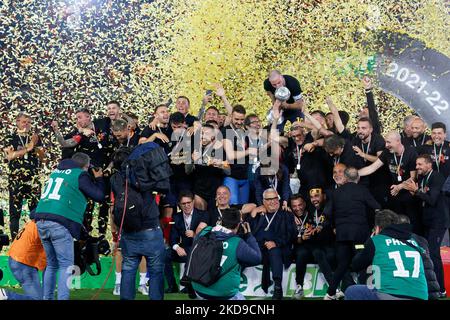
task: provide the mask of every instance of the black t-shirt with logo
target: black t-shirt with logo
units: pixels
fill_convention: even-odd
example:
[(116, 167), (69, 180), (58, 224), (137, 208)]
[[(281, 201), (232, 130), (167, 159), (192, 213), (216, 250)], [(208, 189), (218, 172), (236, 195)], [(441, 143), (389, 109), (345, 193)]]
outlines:
[[(291, 104), (298, 100), (302, 97), (302, 92), (299, 81), (295, 78), (293, 76), (287, 75), (283, 75), (284, 78), (286, 83), (285, 85), (289, 90), (291, 94), (289, 98), (286, 102), (289, 104)], [(267, 91), (272, 92), (270, 93), (275, 94), (276, 88), (272, 86), (272, 85), (269, 80), (270, 79), (265, 79), (264, 84), (264, 90)], [(294, 116), (300, 112), (300, 110), (284, 110), (283, 113), (285, 117), (289, 117)]]
[[(29, 181), (38, 173), (38, 169), (40, 165), (40, 161), (36, 154), (34, 149), (32, 152), (28, 152), (25, 156), (20, 157), (8, 162), (9, 172), (9, 181)], [(19, 151), (26, 148), (25, 146), (31, 141), (32, 134), (21, 135), (14, 133), (6, 137), (5, 142), (5, 146), (8, 147), (12, 146), (14, 149), (14, 151)], [(36, 147), (42, 146), (40, 138), (35, 146)]]
[(412, 147), (416, 148), (416, 152), (419, 152), (420, 148), (428, 143), (431, 139), (431, 138), (429, 135), (423, 134), (414, 139), (413, 137), (407, 138), (409, 137), (402, 138), (402, 144), (405, 146)]
[(450, 174), (450, 141), (444, 141), (440, 146), (436, 146), (431, 140), (429, 142), (422, 146), (419, 150), (418, 154), (427, 154), (431, 156), (433, 163), (433, 170), (439, 171), (446, 179)]
[[(390, 152), (389, 150), (385, 149), (379, 158), (389, 170), (392, 185), (397, 185), (407, 180), (411, 177), (410, 172), (416, 170), (416, 165), (417, 153), (414, 147), (405, 147), (403, 154), (403, 157)], [(399, 200), (403, 200), (405, 201), (411, 198), (411, 194), (406, 190), (401, 190), (397, 197)], [(401, 179), (398, 178), (400, 175)]]
[[(245, 132), (241, 129), (233, 129), (230, 124), (222, 129), (222, 134), (224, 139), (232, 139), (231, 142), (233, 146), (233, 151), (244, 151), (248, 149), (249, 143), (248, 137)], [(239, 159), (229, 160), (231, 170), (230, 177), (239, 180), (244, 180), (248, 179), (249, 156), (246, 156), (245, 159), (241, 158)], [(227, 136), (227, 132), (229, 136)]]

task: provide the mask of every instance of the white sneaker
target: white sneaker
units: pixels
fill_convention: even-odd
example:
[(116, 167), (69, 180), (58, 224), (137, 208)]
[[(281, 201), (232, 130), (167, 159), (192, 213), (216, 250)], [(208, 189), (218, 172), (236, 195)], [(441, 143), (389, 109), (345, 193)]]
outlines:
[(297, 300), (299, 300), (303, 298), (304, 297), (304, 293), (303, 289), (301, 285), (297, 285), (297, 287), (294, 294), (294, 298)]
[(147, 284), (141, 284), (138, 289), (139, 292), (144, 295), (149, 295), (149, 290), (147, 286), (145, 285)]
[(0, 288), (0, 300), (7, 300), (8, 298), (7, 294), (5, 290)]
[(113, 291), (113, 295), (118, 296), (120, 295), (120, 284), (115, 284), (114, 290)]
[(345, 298), (345, 296), (344, 292), (340, 291), (342, 290), (337, 289), (336, 292), (336, 294), (335, 295), (337, 300), (341, 300)]
[(323, 300), (338, 300), (336, 294), (331, 296), (327, 293), (324, 297)]

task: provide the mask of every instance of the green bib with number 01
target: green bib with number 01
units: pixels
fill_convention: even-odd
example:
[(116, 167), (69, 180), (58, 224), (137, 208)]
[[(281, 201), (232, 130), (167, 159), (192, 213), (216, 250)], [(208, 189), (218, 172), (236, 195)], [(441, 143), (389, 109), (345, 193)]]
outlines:
[[(384, 293), (417, 298), (419, 299), (428, 300), (428, 292), (424, 269), (423, 262), (420, 252), (396, 239), (383, 235), (377, 235), (371, 238), (375, 246), (375, 254), (372, 265), (374, 273), (373, 278), (375, 281), (375, 288)], [(414, 240), (409, 240), (412, 244), (421, 249)]]
[(56, 170), (52, 172), (45, 186), (39, 202), (36, 209), (36, 213), (48, 213), (62, 216), (75, 222), (82, 224), (83, 220), (83, 216), (87, 205), (87, 200), (83, 193), (79, 189), (78, 177), (83, 173), (83, 170), (76, 168), (64, 170)]

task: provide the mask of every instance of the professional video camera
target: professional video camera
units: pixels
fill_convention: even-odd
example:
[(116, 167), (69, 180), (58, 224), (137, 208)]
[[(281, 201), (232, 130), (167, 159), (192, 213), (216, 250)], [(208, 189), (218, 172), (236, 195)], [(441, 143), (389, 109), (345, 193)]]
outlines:
[[(106, 240), (104, 234), (99, 237), (93, 237), (89, 235), (85, 240), (75, 241), (74, 245), (74, 249), (75, 265), (79, 266), (80, 270), (80, 275), (87, 271), (90, 275), (95, 276), (99, 275), (101, 272), (101, 265), (99, 257), (100, 254), (106, 256), (111, 253), (109, 242)], [(97, 272), (94, 272), (91, 265), (95, 264)]]

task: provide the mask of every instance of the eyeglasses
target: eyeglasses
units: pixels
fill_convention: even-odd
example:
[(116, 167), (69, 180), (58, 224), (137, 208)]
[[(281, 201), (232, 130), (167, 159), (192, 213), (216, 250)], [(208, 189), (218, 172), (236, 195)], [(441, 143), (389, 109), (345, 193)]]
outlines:
[(322, 189), (320, 188), (314, 188), (312, 189), (311, 189), (309, 193), (310, 195), (311, 196), (315, 194), (322, 194)]
[(274, 201), (274, 200), (278, 201), (279, 200), (278, 197), (275, 197), (271, 198), (264, 198), (265, 201)]

